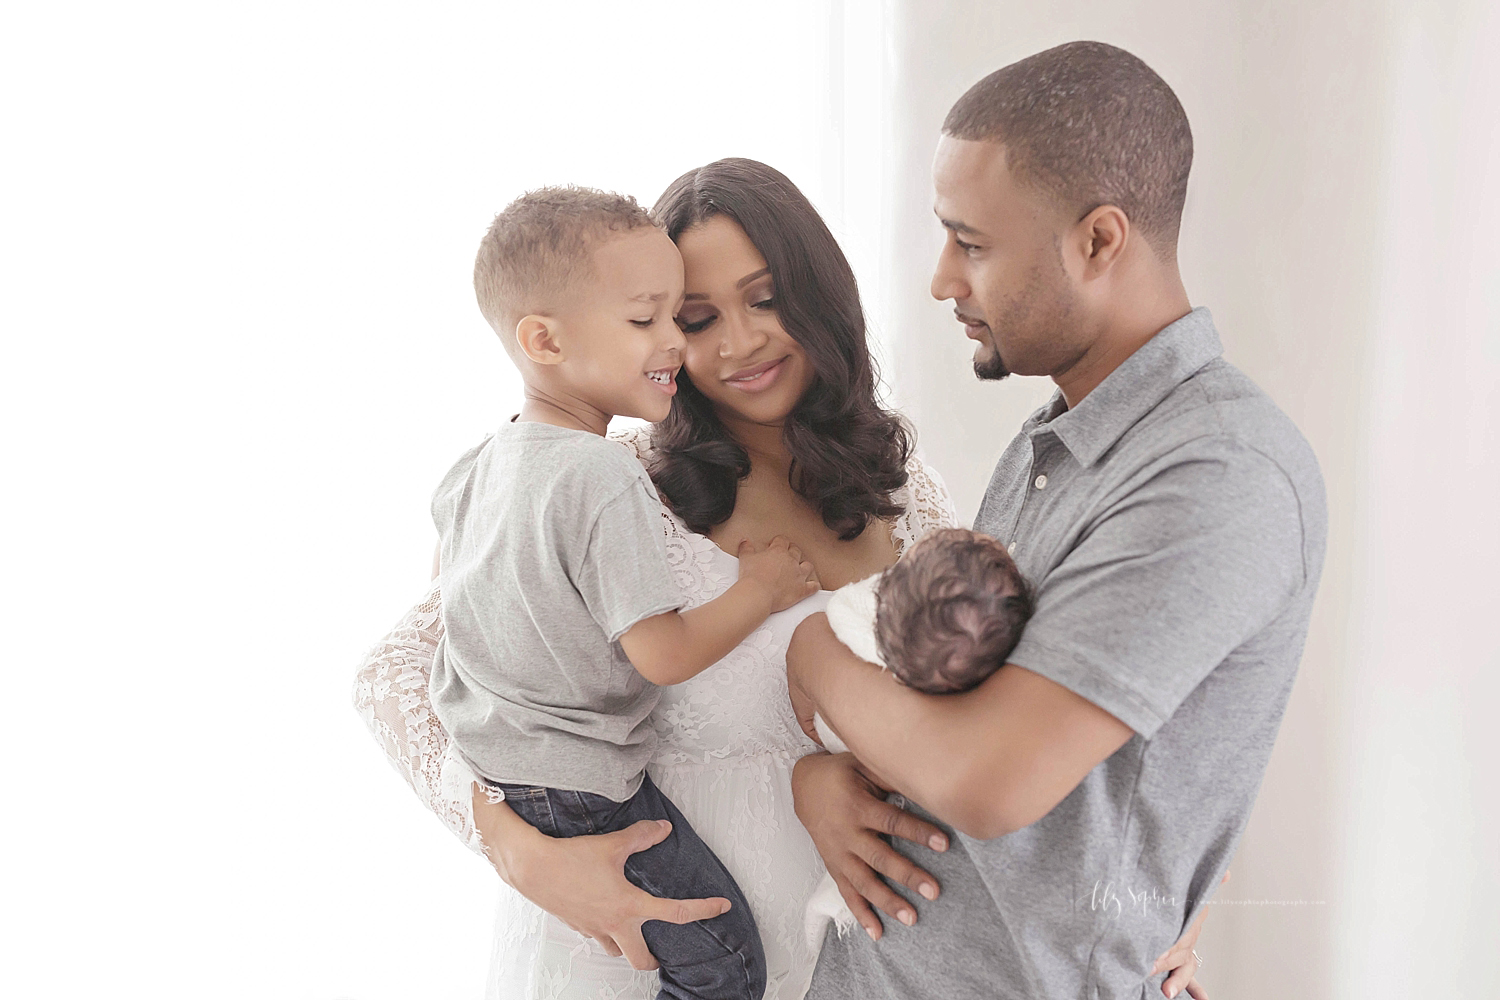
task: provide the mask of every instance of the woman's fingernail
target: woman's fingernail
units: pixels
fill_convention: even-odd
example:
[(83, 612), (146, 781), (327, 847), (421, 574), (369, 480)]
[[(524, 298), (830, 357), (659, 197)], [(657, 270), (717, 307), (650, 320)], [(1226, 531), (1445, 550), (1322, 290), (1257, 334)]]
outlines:
[(904, 909), (898, 912), (898, 918), (905, 924), (909, 926), (913, 925), (915, 921), (915, 914), (909, 910)]
[(924, 882), (919, 887), (918, 891), (928, 900), (935, 900), (937, 896), (937, 889), (933, 884)]
[(945, 850), (948, 845), (947, 838), (939, 834), (934, 834), (929, 840), (929, 846), (933, 849), (939, 851)]
[(864, 928), (872, 941), (878, 940), (877, 934), (874, 928), (868, 925), (864, 925)]

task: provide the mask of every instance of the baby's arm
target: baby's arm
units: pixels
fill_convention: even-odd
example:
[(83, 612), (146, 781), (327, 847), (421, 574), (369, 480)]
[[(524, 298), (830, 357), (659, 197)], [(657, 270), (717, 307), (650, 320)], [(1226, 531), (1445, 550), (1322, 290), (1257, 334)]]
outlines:
[(683, 683), (728, 654), (776, 611), (784, 610), (820, 589), (814, 566), (803, 559), (800, 550), (780, 535), (763, 548), (755, 546), (746, 539), (739, 547), (740, 579), (718, 598), (684, 612), (669, 612), (639, 621), (620, 637), (621, 646), (637, 670), (656, 685)]

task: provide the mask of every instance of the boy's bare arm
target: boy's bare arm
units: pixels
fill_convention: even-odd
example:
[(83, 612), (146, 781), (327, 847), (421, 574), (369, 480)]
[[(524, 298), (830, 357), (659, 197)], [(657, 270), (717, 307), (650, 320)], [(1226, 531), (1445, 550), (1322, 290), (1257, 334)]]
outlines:
[(774, 612), (785, 609), (816, 592), (820, 586), (814, 568), (788, 540), (778, 535), (764, 548), (742, 541), (739, 551), (740, 579), (718, 598), (689, 611), (662, 614), (640, 621), (619, 638), (622, 646), (637, 671), (657, 685), (683, 683), (728, 654)]

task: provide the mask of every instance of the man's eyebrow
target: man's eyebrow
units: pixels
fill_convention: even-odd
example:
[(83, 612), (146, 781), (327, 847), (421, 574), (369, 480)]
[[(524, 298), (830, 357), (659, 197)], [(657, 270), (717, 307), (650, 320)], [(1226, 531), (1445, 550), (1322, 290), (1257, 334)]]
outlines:
[(736, 290), (742, 289), (752, 282), (770, 273), (770, 267), (765, 267), (742, 278), (736, 284)]
[(956, 234), (967, 235), (981, 236), (984, 234), (980, 230), (959, 221), (939, 217), (940, 224)]

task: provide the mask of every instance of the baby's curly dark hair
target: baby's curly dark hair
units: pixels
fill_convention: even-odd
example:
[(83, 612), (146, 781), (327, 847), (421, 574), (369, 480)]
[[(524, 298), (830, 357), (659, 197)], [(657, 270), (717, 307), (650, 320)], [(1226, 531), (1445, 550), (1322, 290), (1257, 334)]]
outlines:
[(1001, 543), (990, 537), (961, 527), (931, 531), (881, 577), (877, 588), (876, 647), (892, 673), (906, 685), (929, 694), (956, 693), (976, 687), (1002, 665), (1017, 644), (1034, 608), (1034, 593)]

